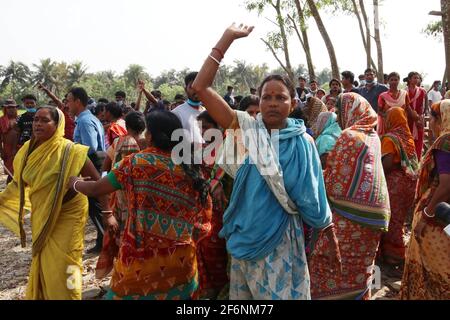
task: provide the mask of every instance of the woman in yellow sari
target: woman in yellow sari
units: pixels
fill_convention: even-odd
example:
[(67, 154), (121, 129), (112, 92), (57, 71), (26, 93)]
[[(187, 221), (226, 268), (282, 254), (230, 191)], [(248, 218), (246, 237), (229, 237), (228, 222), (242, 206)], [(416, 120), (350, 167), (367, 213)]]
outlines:
[(69, 176), (80, 175), (98, 178), (95, 168), (87, 157), (88, 148), (80, 145), (74, 145), (71, 141), (64, 139), (65, 120), (62, 111), (52, 107), (43, 107), (38, 110), (33, 121), (33, 138), (18, 151), (14, 161), (14, 179), (0, 195), (0, 222), (21, 238), (22, 247), (26, 246), (26, 236), (23, 226), (25, 210), (31, 210), (32, 248), (32, 259), (26, 298), (30, 300), (58, 300), (81, 299), (82, 259), (84, 231), (88, 209), (88, 202), (86, 196), (69, 191), (66, 187)]
[(449, 202), (450, 198), (450, 100), (445, 100), (432, 106), (430, 127), (435, 137), (439, 137), (428, 151), (422, 162), (416, 191), (415, 208), (413, 227), (413, 231), (407, 253), (401, 291), (401, 300), (450, 300), (450, 239), (445, 233), (442, 226), (435, 219), (435, 208), (441, 202)]

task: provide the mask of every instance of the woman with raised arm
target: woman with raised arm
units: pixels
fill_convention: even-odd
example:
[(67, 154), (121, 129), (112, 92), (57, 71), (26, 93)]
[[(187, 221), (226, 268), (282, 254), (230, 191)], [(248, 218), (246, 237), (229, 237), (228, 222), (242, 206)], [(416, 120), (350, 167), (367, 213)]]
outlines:
[[(221, 96), (211, 88), (221, 60), (232, 43), (239, 38), (247, 37), (252, 31), (253, 27), (232, 24), (225, 32), (206, 60), (193, 85), (194, 89), (212, 117), (223, 128), (228, 129), (222, 154), (218, 161), (227, 173), (234, 177), (235, 181), (229, 206), (224, 215), (224, 227), (219, 235), (227, 240), (227, 248), (232, 257), (230, 280), (230, 299), (310, 299), (310, 283), (305, 251), (302, 220), (325, 233), (334, 245), (331, 249), (330, 265), (339, 265), (340, 258), (329, 207), (327, 202), (320, 161), (313, 139), (306, 134), (306, 129), (302, 121), (287, 118), (295, 106), (295, 88), (287, 77), (277, 75), (269, 76), (263, 82), (259, 91), (261, 113), (255, 119), (245, 112), (232, 110)], [(238, 143), (238, 157), (233, 157), (235, 147), (234, 142)], [(282, 172), (290, 172), (286, 176)], [(275, 151), (278, 144), (279, 152)]]

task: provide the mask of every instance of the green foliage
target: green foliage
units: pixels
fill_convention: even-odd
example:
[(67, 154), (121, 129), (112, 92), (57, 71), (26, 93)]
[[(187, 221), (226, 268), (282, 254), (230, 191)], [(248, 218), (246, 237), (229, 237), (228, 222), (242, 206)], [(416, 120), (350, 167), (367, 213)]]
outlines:
[[(60, 99), (73, 86), (80, 86), (86, 89), (89, 95), (97, 100), (101, 98), (113, 99), (116, 91), (122, 90), (126, 92), (128, 102), (137, 101), (138, 92), (134, 84), (137, 79), (143, 79), (150, 90), (157, 89), (161, 91), (164, 99), (172, 101), (176, 94), (184, 94), (184, 78), (191, 70), (185, 69), (178, 71), (174, 69), (165, 71), (153, 78), (148, 75), (143, 67), (139, 65), (130, 65), (121, 75), (111, 71), (103, 71), (90, 74), (82, 62), (75, 62), (70, 64), (43, 59), (39, 64), (33, 65), (31, 70), (25, 63), (11, 61), (9, 65), (0, 67), (0, 100), (12, 97), (18, 101), (27, 93), (34, 93), (38, 98), (39, 105), (48, 103), (48, 97), (36, 88), (36, 83), (40, 81), (53, 91)], [(222, 65), (214, 81), (214, 87), (221, 95), (225, 94), (227, 86), (232, 85), (235, 89), (235, 95), (249, 95), (249, 88), (257, 88), (266, 76), (276, 73), (281, 74), (286, 73), (282, 68), (271, 70), (266, 64), (255, 65), (242, 60), (235, 60), (232, 65)], [(300, 65), (294, 70), (295, 78), (301, 75), (307, 78), (308, 72), (304, 65)], [(319, 75), (319, 80), (328, 82), (331, 77), (329, 70), (323, 70)]]
[(438, 21), (432, 22), (427, 25), (427, 26), (423, 31), (425, 34), (436, 39), (442, 39), (443, 33), (443, 27), (442, 20), (440, 20)]

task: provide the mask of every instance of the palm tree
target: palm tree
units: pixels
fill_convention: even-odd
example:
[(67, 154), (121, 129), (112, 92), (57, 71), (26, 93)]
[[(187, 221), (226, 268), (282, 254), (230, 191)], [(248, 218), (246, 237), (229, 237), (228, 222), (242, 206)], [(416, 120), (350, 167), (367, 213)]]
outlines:
[(81, 80), (85, 75), (87, 71), (87, 67), (83, 65), (83, 63), (78, 61), (73, 63), (68, 67), (69, 71), (68, 78), (67, 82), (69, 88), (80, 82)]
[(132, 64), (125, 70), (123, 75), (127, 84), (132, 87), (136, 86), (139, 79), (148, 79), (149, 77), (145, 72), (143, 66), (135, 64)]
[(13, 98), (16, 99), (19, 92), (20, 86), (24, 87), (29, 83), (31, 75), (30, 69), (24, 63), (11, 61), (8, 66), (4, 67), (2, 74), (3, 80), (0, 85), (0, 89), (3, 90), (9, 85), (11, 85), (11, 90)]
[(48, 59), (43, 59), (41, 60), (39, 65), (33, 63), (33, 67), (37, 70), (33, 73), (33, 82), (35, 83), (39, 82), (41, 83), (50, 90), (53, 91), (55, 86), (56, 82), (54, 75), (55, 62), (52, 62), (50, 58), (46, 58)]

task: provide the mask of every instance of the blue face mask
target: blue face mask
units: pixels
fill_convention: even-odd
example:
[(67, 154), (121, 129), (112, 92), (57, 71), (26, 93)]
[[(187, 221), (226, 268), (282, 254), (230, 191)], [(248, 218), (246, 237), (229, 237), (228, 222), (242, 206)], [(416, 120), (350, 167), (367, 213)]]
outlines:
[(187, 102), (190, 106), (194, 107), (198, 107), (202, 104), (201, 103), (200, 101), (196, 102), (195, 102), (190, 99), (189, 98)]
[(366, 80), (366, 84), (371, 85), (375, 83), (375, 81), (373, 80)]
[(27, 108), (27, 112), (32, 113), (36, 113), (37, 112), (36, 108)]

